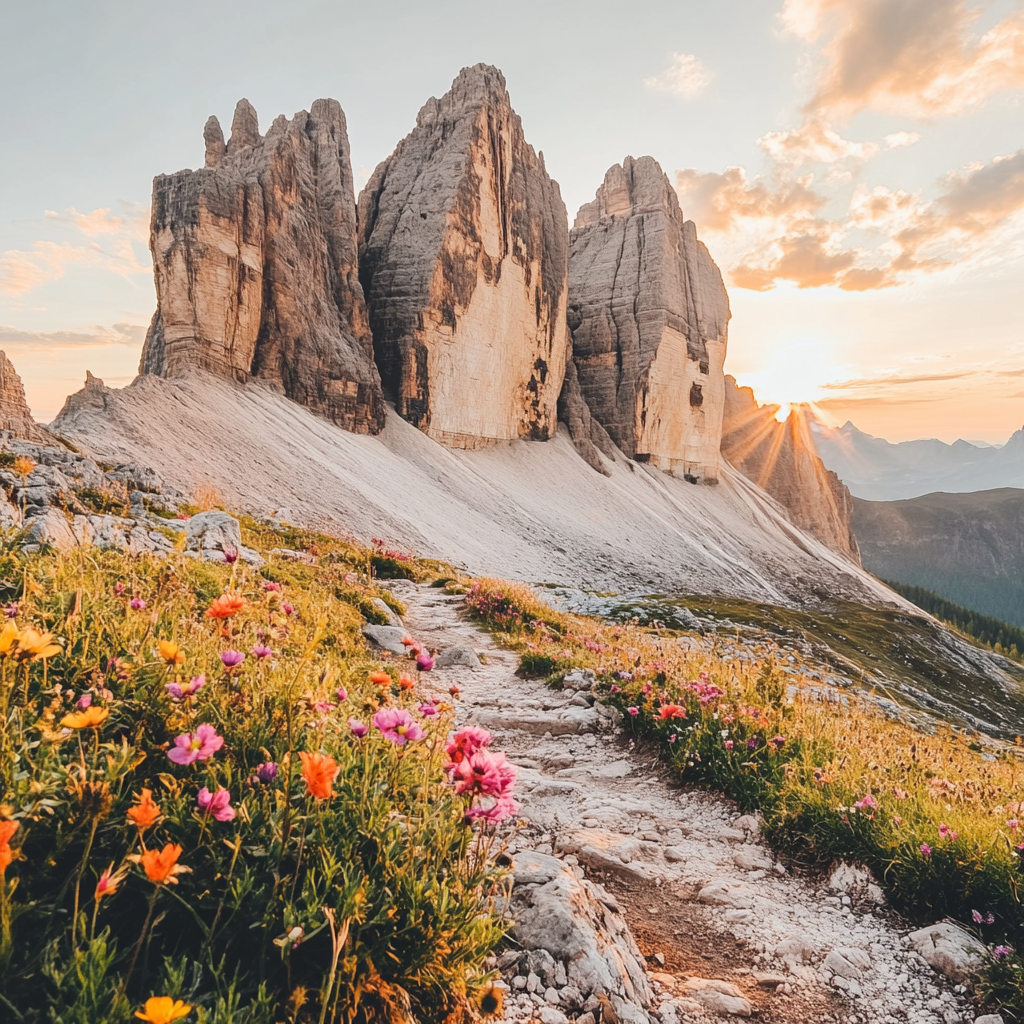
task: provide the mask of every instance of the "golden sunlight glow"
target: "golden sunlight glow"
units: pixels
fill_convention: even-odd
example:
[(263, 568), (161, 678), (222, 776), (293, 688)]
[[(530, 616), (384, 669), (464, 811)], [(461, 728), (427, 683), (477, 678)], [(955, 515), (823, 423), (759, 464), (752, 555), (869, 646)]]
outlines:
[(790, 342), (774, 346), (760, 369), (737, 374), (738, 384), (752, 388), (759, 403), (777, 405), (776, 420), (785, 422), (793, 405), (812, 404), (824, 396), (823, 386), (841, 375), (839, 367), (835, 365), (829, 345), (817, 340), (795, 339)]

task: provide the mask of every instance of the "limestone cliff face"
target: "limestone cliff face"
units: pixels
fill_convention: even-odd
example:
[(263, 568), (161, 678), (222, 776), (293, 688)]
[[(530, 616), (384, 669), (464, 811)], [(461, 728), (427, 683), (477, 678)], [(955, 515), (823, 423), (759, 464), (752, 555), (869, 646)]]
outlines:
[(360, 274), (369, 307), (376, 356), (385, 392), (400, 414), (435, 439), (454, 447), (474, 447), (501, 439), (547, 439), (554, 433), (566, 359), (567, 222), (564, 204), (539, 155), (525, 141), (520, 119), (511, 107), (503, 76), (496, 68), (480, 64), (462, 71), (445, 97), (429, 99), (419, 113), (416, 127), (375, 171), (359, 199)]
[(722, 277), (704, 246), (697, 239), (694, 223), (684, 220), (675, 192), (658, 163), (651, 157), (629, 158), (609, 169), (594, 201), (581, 207), (570, 236), (568, 320), (580, 390), (593, 415), (627, 456), (696, 482), (717, 482), (724, 397), (723, 369), (730, 312)]
[(38, 443), (53, 443), (53, 438), (35, 422), (29, 409), (23, 384), (13, 365), (2, 350), (0, 350), (0, 430), (13, 432), (14, 436)]
[(324, 99), (289, 119), (279, 116), (261, 137), (255, 112), (245, 99), (236, 107), (230, 140), (225, 144), (218, 120), (212, 116), (205, 126), (206, 167), (155, 178), (150, 245), (153, 254), (158, 304), (143, 350), (140, 372), (174, 377), (196, 367), (244, 381), (252, 375), (278, 384), (290, 397), (352, 431), (376, 434), (384, 424), (384, 407), (357, 266), (356, 213), (345, 117), (337, 101)]
[(827, 470), (817, 453), (806, 414), (794, 407), (784, 424), (776, 420), (777, 405), (758, 406), (751, 388), (739, 388), (734, 378), (725, 376), (725, 411), (721, 453), (737, 469), (767, 492), (787, 509), (793, 522), (832, 548), (860, 564), (858, 545), (852, 528), (853, 500), (849, 490), (835, 473)]

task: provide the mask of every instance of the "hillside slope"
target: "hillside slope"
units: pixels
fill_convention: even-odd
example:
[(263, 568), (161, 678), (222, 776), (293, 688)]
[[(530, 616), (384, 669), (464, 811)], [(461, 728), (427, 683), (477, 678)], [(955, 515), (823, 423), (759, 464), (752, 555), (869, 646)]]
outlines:
[(199, 372), (175, 381), (145, 375), (123, 390), (108, 389), (95, 379), (69, 400), (53, 428), (107, 462), (133, 461), (157, 468), (167, 481), (187, 491), (200, 484), (213, 485), (231, 505), (267, 512), (271, 500), (283, 519), (349, 530), (460, 564), (472, 571), (602, 590), (696, 591), (792, 605), (815, 604), (837, 597), (877, 604), (907, 605), (879, 582), (792, 525), (775, 502), (735, 471), (727, 470), (718, 487), (699, 487), (619, 457), (608, 463), (609, 477), (597, 473), (578, 456), (563, 428), (552, 442), (503, 442), (475, 452), (446, 450), (392, 413), (379, 437), (353, 435), (325, 422), (258, 381), (242, 385)]
[(864, 566), (880, 577), (925, 587), (956, 603), (1017, 625), (1024, 625), (1024, 489), (1002, 488), (970, 493), (933, 493), (902, 501), (882, 502), (854, 499), (853, 527), (858, 539)]

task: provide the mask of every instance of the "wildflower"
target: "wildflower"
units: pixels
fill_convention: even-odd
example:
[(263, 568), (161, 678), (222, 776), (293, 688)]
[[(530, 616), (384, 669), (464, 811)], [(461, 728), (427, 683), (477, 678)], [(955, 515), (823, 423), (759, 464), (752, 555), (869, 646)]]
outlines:
[(639, 713), (638, 707), (632, 706), (627, 708), (627, 711), (631, 716), (636, 717)]
[(127, 815), (141, 832), (150, 827), (158, 820), (161, 814), (160, 806), (152, 798), (152, 790), (143, 787), (141, 794), (138, 798), (138, 803), (128, 809)]
[(233, 564), (238, 561), (239, 554), (238, 550), (233, 547), (225, 547), (222, 549), (223, 553), (224, 562), (228, 564)]
[(421, 652), (418, 656), (416, 660), (417, 669), (422, 672), (431, 671), (434, 667), (434, 660), (427, 652)]
[(497, 824), (516, 813), (519, 809), (517, 802), (510, 799), (497, 799), (493, 803), (475, 804), (466, 811), (465, 818), (468, 823), (474, 820), (482, 820), (489, 824)]
[(206, 685), (205, 675), (200, 675), (195, 677), (187, 684), (183, 686), (176, 682), (165, 684), (165, 688), (170, 696), (176, 700), (180, 700), (189, 698), (193, 696)]
[(382, 687), (387, 687), (391, 685), (392, 681), (391, 677), (388, 673), (378, 670), (370, 674), (369, 679), (373, 684)]
[(324, 716), (328, 715), (334, 706), (328, 701), (314, 701), (311, 705), (312, 709), (319, 715)]
[(786, 744), (786, 738), (780, 735), (778, 735), (768, 742), (777, 750), (779, 750)]
[(267, 659), (273, 656), (273, 652), (271, 648), (257, 643), (251, 650), (252, 655), (258, 659)]
[(645, 682), (642, 688), (642, 691), (645, 696), (651, 694), (652, 687), (650, 682)]
[(228, 619), (233, 617), (245, 607), (247, 602), (241, 595), (229, 591), (222, 594), (213, 601), (206, 614), (213, 619)]
[(458, 697), (461, 692), (461, 688), (453, 684), (448, 691), (450, 695), (454, 697)]
[(985, 923), (988, 925), (992, 925), (995, 921), (995, 917), (992, 912), (988, 912), (985, 917)]
[(876, 799), (869, 793), (853, 805), (857, 810), (872, 810), (878, 807), (879, 805)]
[(136, 1017), (151, 1024), (169, 1024), (173, 1021), (186, 1016), (191, 1012), (192, 1006), (179, 1000), (174, 1000), (170, 997), (162, 996), (148, 998), (143, 1011), (136, 1011)]
[(972, 919), (976, 924), (980, 924), (984, 923), (984, 917), (981, 913), (976, 910), (972, 910)]
[(2, 820), (0, 824), (0, 883), (1, 885), (6, 870), (15, 857), (9, 845), (11, 839), (20, 826), (18, 821)]
[(423, 716), (433, 716), (438, 713), (436, 708), (433, 704), (427, 703), (423, 703), (419, 705), (418, 710)]
[(759, 740), (755, 737), (747, 738), (746, 745), (750, 750), (755, 750), (758, 746)]
[(518, 767), (508, 761), (505, 754), (501, 752), (492, 752), (484, 748), (479, 748), (454, 767), (453, 778), (456, 793), (461, 794), (471, 793), (502, 798), (510, 798), (514, 787), (518, 771)]
[(907, 798), (908, 795), (906, 791), (896, 786), (893, 791), (894, 796), (899, 800), (903, 800)]
[(467, 727), (460, 730), (453, 735), (446, 747), (446, 752), (449, 758), (449, 763), (444, 770), (451, 771), (458, 764), (480, 749), (489, 745), (492, 741), (492, 736), (487, 730), (477, 727)]
[(377, 712), (373, 717), (373, 725), (379, 729), (384, 738), (402, 747), (408, 742), (422, 739), (425, 735), (423, 730), (406, 710), (385, 708)]
[(82, 694), (75, 703), (75, 706), (81, 710), (84, 710), (90, 707), (92, 703), (93, 697), (92, 693), (88, 692)]
[(279, 771), (279, 767), (277, 763), (270, 761), (260, 764), (256, 770), (256, 777), (262, 784), (269, 784), (276, 779)]
[(992, 949), (992, 958), (997, 961), (1005, 958), (1012, 954), (1013, 948), (1007, 945), (998, 945)]
[(665, 704), (659, 709), (658, 720), (666, 720), (687, 717), (685, 708), (677, 704)]
[(294, 612), (294, 608), (291, 604), (287, 602), (283, 602), (281, 605), (281, 609), (287, 616), (291, 616)]
[(368, 734), (369, 730), (368, 726), (355, 718), (350, 717), (348, 720), (348, 725), (353, 735), (357, 738), (363, 738)]
[(36, 466), (35, 460), (28, 456), (22, 455), (15, 458), (12, 466), (13, 470), (24, 478), (31, 474), (34, 470)]
[(632, 681), (633, 677), (632, 673), (625, 671), (619, 671), (616, 677), (623, 681)]
[(18, 645), (14, 657), (19, 661), (29, 661), (44, 660), (62, 651), (60, 645), (53, 642), (53, 636), (49, 632), (41, 633), (30, 627), (26, 627), (18, 636)]
[(272, 581), (265, 581), (263, 584), (263, 590), (268, 593), (279, 592), (283, 591), (280, 583)]
[(302, 762), (302, 776), (310, 795), (318, 799), (326, 799), (333, 796), (332, 784), (339, 773), (340, 768), (334, 758), (328, 755), (303, 751), (298, 754)]
[(229, 671), (239, 666), (245, 660), (245, 656), (242, 652), (234, 650), (228, 650), (221, 653), (220, 658), (225, 668)]
[(140, 598), (135, 597), (129, 603), (130, 608), (137, 611), (143, 610), (147, 607), (147, 603)]
[(411, 647), (416, 647), (416, 642), (408, 636), (404, 636), (401, 642), (404, 646)]
[(177, 844), (167, 843), (161, 851), (151, 849), (130, 858), (141, 864), (148, 879), (155, 884), (177, 884), (177, 874), (192, 871), (187, 866), (177, 864), (183, 848)]
[(19, 610), (19, 606), (17, 602), (11, 603), (4, 606), (4, 613), (7, 618), (12, 619), (18, 615)]
[(69, 713), (62, 718), (60, 723), (62, 727), (77, 730), (87, 728), (99, 728), (109, 715), (109, 709), (93, 706), (89, 706), (81, 711)]
[(903, 819), (897, 815), (892, 816), (892, 823), (897, 826), (902, 825)]
[(1011, 819), (1007, 820), (1006, 824), (1010, 829), (1012, 831), (1016, 831), (1019, 827), (1019, 821), (1016, 817)]
[(346, 701), (348, 696), (346, 688), (340, 687), (334, 692), (339, 702), (343, 702)]
[(205, 723), (198, 726), (194, 734), (184, 733), (175, 738), (173, 747), (168, 752), (169, 759), (180, 765), (188, 765), (197, 760), (204, 760), (210, 757), (223, 746), (224, 739), (217, 734), (214, 726)]
[(922, 843), (919, 848), (921, 853), (926, 859), (930, 858), (932, 852), (932, 848), (926, 843)]
[(398, 682), (400, 690), (408, 691), (414, 689), (416, 685), (416, 680), (408, 675), (403, 673), (399, 678)]
[(117, 871), (113, 871), (113, 862), (103, 872), (97, 882), (94, 893), (95, 900), (99, 902), (103, 897), (113, 895), (129, 870), (125, 865)]
[(611, 693), (617, 693), (621, 691), (621, 687), (614, 683), (610, 685), (609, 689)]
[(278, 947), (293, 949), (301, 943), (304, 935), (304, 930), (302, 926), (294, 926), (283, 936), (273, 939), (274, 944), (280, 946)]
[(676, 743), (677, 739), (677, 734), (673, 733), (669, 738), (668, 743), (672, 744)]
[(726, 750), (732, 750), (734, 746), (734, 742), (731, 740), (724, 740), (724, 746)]
[(944, 822), (939, 825), (939, 834), (942, 839), (947, 839), (951, 842), (955, 842), (958, 838), (958, 833), (951, 829)]
[(230, 804), (231, 797), (229, 790), (220, 787), (212, 795), (206, 786), (199, 790), (197, 803), (200, 810), (212, 816), (216, 820), (222, 822), (233, 820), (237, 812)]

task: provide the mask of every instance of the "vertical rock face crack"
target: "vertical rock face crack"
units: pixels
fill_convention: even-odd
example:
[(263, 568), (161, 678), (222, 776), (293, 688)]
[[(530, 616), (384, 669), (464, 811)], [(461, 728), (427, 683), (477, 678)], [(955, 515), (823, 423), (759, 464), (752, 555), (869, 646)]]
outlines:
[(570, 236), (569, 303), (574, 312), (573, 355), (580, 392), (593, 417), (627, 456), (693, 481), (717, 483), (724, 393), (724, 363), (730, 307), (721, 276), (690, 222), (684, 221), (675, 192), (653, 157), (630, 158), (609, 169), (594, 201), (581, 207)]
[(336, 100), (317, 100), (310, 111), (276, 119), (266, 136), (260, 135), (255, 109), (244, 99), (236, 109), (227, 146), (217, 118), (211, 117), (204, 128), (205, 168), (156, 176), (150, 242), (153, 255), (158, 304), (143, 351), (139, 372), (174, 377), (198, 368), (243, 382), (253, 376), (276, 383), (291, 398), (355, 433), (377, 433), (384, 424), (384, 405), (357, 265), (356, 214), (345, 116)]
[(547, 175), (543, 161), (526, 142), (519, 117), (512, 109), (501, 72), (483, 64), (462, 70), (445, 97), (428, 100), (417, 117), (416, 127), (375, 171), (359, 198), (360, 275), (367, 299), (375, 349), (385, 389), (399, 413), (435, 439), (453, 447), (474, 448), (500, 440), (550, 438), (555, 431), (567, 349), (566, 290), (568, 236), (565, 211), (556, 183)]

